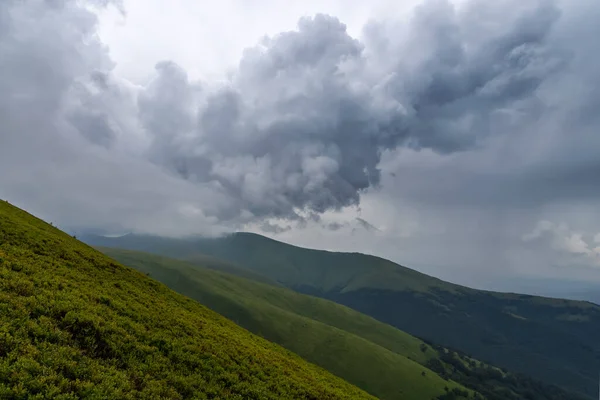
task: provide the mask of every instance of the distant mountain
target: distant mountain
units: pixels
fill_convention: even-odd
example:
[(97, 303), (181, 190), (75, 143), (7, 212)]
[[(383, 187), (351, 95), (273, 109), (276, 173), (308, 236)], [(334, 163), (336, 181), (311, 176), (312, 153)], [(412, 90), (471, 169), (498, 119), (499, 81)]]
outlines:
[(598, 290), (584, 292), (582, 293), (574, 293), (570, 295), (574, 298), (580, 298), (593, 303), (597, 305), (600, 305), (600, 288), (598, 288)]
[(227, 237), (212, 239), (170, 239), (148, 236), (127, 235), (119, 238), (88, 237), (83, 239), (94, 245), (117, 247), (150, 252), (181, 259), (192, 259), (203, 254), (229, 261), (302, 293), (314, 295), (343, 304), (418, 337), (470, 354), (479, 359), (594, 398), (597, 391), (597, 371), (600, 366), (600, 307), (590, 303), (523, 295), (476, 290), (448, 283), (380, 258), (356, 253), (339, 253), (300, 248), (254, 234), (238, 233)]
[(0, 399), (336, 399), (373, 399), (367, 393), (281, 347), (252, 334), (211, 310), (132, 269), (124, 266), (44, 222), (0, 200)]
[(501, 281), (494, 282), (493, 290), (500, 291), (506, 291), (505, 288), (510, 287), (510, 292), (521, 292), (534, 295), (548, 297), (569, 299), (573, 300), (588, 301), (600, 305), (600, 282), (596, 281), (569, 279), (545, 278), (536, 279), (529, 277), (521, 277), (517, 280), (512, 280), (503, 282)]

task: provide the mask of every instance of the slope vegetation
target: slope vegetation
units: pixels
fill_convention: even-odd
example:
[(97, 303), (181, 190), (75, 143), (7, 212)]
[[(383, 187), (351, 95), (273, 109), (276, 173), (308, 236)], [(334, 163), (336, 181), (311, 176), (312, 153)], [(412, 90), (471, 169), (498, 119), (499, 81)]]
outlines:
[(382, 399), (432, 399), (445, 394), (447, 389), (458, 389), (466, 392), (463, 388), (451, 381), (446, 381), (424, 366), (429, 358), (421, 348), (426, 345), (421, 341), (390, 326), (341, 305), (322, 299), (297, 293), (288, 289), (273, 286), (210, 270), (222, 267), (222, 263), (217, 265), (205, 264), (210, 269), (198, 267), (189, 263), (140, 252), (106, 248), (100, 248), (104, 253), (126, 265), (148, 274), (175, 290), (196, 300), (250, 330), (293, 351), (308, 360), (317, 364)]
[(113, 239), (94, 237), (88, 239), (92, 244), (141, 250), (183, 259), (193, 259), (202, 253), (229, 261), (297, 291), (332, 300), (394, 326), (408, 333), (473, 356), (488, 363), (531, 376), (550, 384), (556, 384), (575, 393), (594, 399), (597, 389), (597, 368), (600, 357), (600, 342), (596, 339), (600, 328), (600, 307), (590, 303), (532, 296), (481, 291), (451, 284), (377, 257), (354, 253), (338, 253), (299, 248), (257, 235), (241, 233), (218, 239), (175, 239), (130, 235)]
[[(435, 395), (447, 399), (464, 397), (465, 389), (451, 383), (456, 381), (485, 396), (488, 400), (557, 399), (573, 400), (577, 398), (551, 385), (545, 385), (523, 376), (518, 376), (485, 364), (459, 353), (434, 345), (430, 345), (395, 328), (341, 305), (279, 287), (275, 287), (230, 275), (209, 270), (221, 268), (224, 264), (195, 264), (140, 252), (110, 248), (100, 248), (103, 252), (120, 261), (152, 276), (178, 291), (196, 299), (254, 332), (278, 343), (370, 392), (382, 398), (406, 398), (425, 399)], [(443, 377), (447, 382), (443, 383), (438, 376)]]
[(250, 333), (210, 310), (136, 271), (123, 266), (38, 219), (4, 202), (0, 202), (0, 399), (75, 399), (84, 398), (107, 399), (293, 399), (369, 399), (370, 395), (282, 348)]

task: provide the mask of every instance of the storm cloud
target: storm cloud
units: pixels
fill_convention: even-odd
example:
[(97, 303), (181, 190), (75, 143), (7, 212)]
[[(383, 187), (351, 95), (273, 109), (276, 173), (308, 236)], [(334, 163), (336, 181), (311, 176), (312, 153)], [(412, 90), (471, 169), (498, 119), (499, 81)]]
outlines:
[(99, 40), (97, 9), (114, 6), (125, 13), (118, 1), (30, 0), (0, 2), (0, 169), (0, 195), (72, 228), (174, 234), (211, 233), (232, 230), (253, 222), (270, 233), (290, 234), (290, 223), (316, 224), (331, 232), (343, 233), (346, 221), (319, 220), (322, 215), (351, 208), (358, 210), (349, 220), (381, 236), (390, 229), (359, 214), (366, 195), (378, 193), (408, 207), (430, 207), (436, 212), (445, 207), (471, 207), (476, 214), (491, 209), (502, 220), (502, 210), (533, 209), (512, 236), (519, 238), (544, 218), (540, 209), (573, 201), (597, 202), (600, 143), (599, 90), (600, 59), (595, 50), (600, 6), (596, 1), (566, 2), (546, 0), (488, 2), (472, 0), (455, 5), (445, 0), (425, 0), (408, 19), (369, 21), (358, 38), (350, 35), (344, 23), (333, 16), (320, 14), (300, 18), (295, 29), (270, 36), (244, 51), (239, 62), (224, 81), (197, 81), (173, 60), (158, 62), (152, 81), (136, 85), (116, 75), (109, 48)]
[[(185, 178), (201, 183), (215, 181), (253, 215), (295, 218), (298, 210), (308, 209), (317, 213), (359, 204), (361, 193), (380, 184), (379, 162), (383, 151), (403, 146), (447, 153), (471, 149), (501, 128), (508, 129), (522, 121), (509, 114), (528, 111), (527, 119), (540, 110), (536, 90), (566, 62), (565, 54), (546, 42), (559, 11), (549, 2), (542, 2), (507, 21), (502, 30), (471, 38), (460, 26), (482, 22), (477, 8), (458, 11), (445, 2), (430, 2), (418, 9), (408, 36), (389, 46), (375, 24), (369, 27), (365, 44), (349, 36), (344, 25), (334, 17), (322, 15), (301, 19), (296, 30), (265, 39), (259, 46), (246, 50), (238, 67), (226, 86), (206, 91), (198, 108), (190, 108), (193, 87), (175, 64), (157, 66), (158, 76), (141, 103), (147, 130), (154, 136), (164, 163)], [(419, 52), (410, 52), (418, 40)]]

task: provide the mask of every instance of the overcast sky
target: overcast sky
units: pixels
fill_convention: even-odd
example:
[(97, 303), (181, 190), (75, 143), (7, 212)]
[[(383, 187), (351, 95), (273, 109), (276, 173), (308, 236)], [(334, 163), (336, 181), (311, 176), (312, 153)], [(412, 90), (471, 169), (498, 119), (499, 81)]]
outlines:
[(373, 253), (455, 282), (488, 288), (519, 289), (525, 282), (554, 280), (600, 281), (600, 58), (597, 41), (600, 36), (600, 1), (516, 0), (333, 1), (224, 0), (220, 2), (189, 0), (4, 0), (0, 8), (0, 196), (70, 231), (110, 233), (134, 232), (167, 235), (214, 234), (246, 229), (302, 246)]

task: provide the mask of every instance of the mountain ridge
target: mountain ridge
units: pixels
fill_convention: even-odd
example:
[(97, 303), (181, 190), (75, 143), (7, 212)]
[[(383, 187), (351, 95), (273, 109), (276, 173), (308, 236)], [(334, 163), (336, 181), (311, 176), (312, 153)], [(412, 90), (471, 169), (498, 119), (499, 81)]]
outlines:
[(182, 259), (201, 253), (236, 263), (300, 292), (335, 301), (423, 339), (470, 354), (479, 359), (589, 396), (595, 396), (596, 387), (596, 371), (600, 355), (600, 348), (596, 341), (594, 332), (600, 331), (600, 307), (589, 302), (489, 291), (483, 291), (445, 282), (384, 259), (358, 253), (340, 253), (301, 248), (254, 234), (237, 234), (215, 239), (162, 239), (158, 237), (131, 236), (126, 240), (100, 240), (105, 245), (149, 252)]

